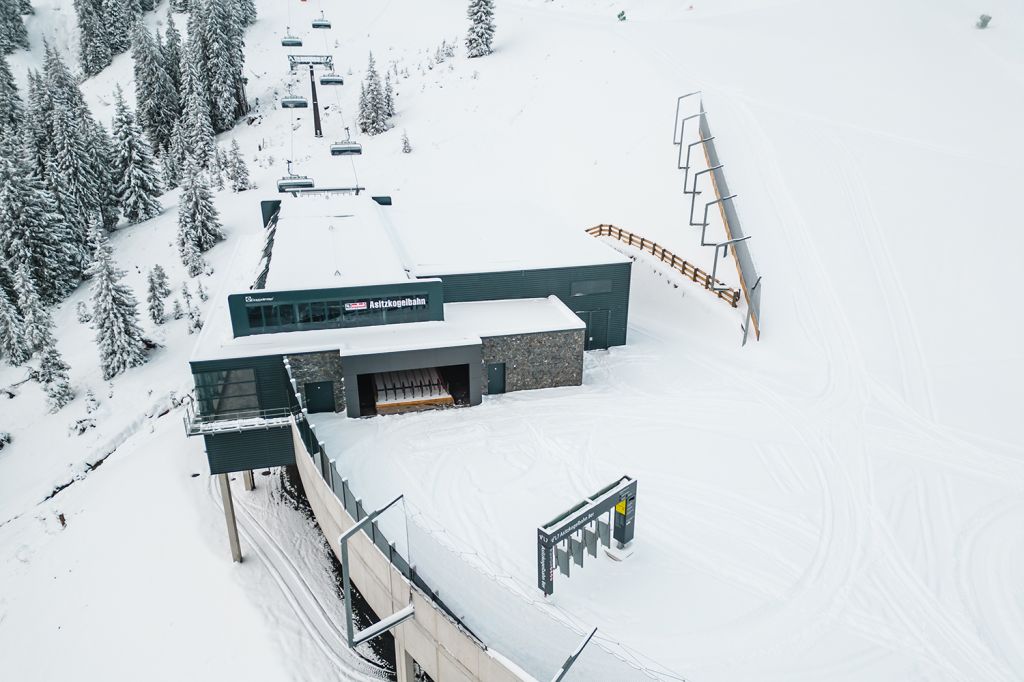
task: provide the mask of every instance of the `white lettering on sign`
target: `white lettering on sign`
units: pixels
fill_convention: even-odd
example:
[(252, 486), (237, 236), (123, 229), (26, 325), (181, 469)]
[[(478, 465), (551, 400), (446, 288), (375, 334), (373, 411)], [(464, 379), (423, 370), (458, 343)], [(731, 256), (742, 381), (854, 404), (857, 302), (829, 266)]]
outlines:
[(274, 301), (273, 297), (261, 297), (245, 296), (245, 303), (267, 302)]

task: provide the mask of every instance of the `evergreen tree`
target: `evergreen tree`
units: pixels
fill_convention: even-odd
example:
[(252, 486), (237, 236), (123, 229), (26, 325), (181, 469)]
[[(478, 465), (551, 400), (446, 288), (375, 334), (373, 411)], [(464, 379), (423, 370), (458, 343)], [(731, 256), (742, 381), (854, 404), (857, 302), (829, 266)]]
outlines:
[(366, 78), (361, 88), (359, 107), (359, 127), (362, 132), (372, 135), (383, 133), (388, 129), (388, 105), (385, 91), (376, 68), (374, 57), (371, 52), (369, 59)]
[(72, 231), (60, 213), (56, 201), (43, 183), (34, 177), (28, 164), (23, 158), (15, 157), (11, 159), (0, 157), (0, 227), (0, 257), (11, 263), (25, 263), (30, 269), (30, 273), (44, 302), (51, 303), (61, 299), (77, 286), (80, 273), (81, 251), (76, 245)]
[(106, 235), (99, 222), (94, 220), (90, 229), (90, 237), (93, 243), (94, 257), (88, 273), (93, 279), (91, 298), (94, 322), (97, 332), (96, 337), (104, 379), (108, 380), (130, 368), (145, 363), (143, 335), (137, 318), (137, 302), (130, 289), (120, 281), (125, 273), (116, 267)]
[(132, 29), (138, 14), (138, 2), (130, 0), (99, 0), (103, 18), (103, 24), (106, 30), (106, 41), (112, 54), (119, 54), (127, 50), (131, 44)]
[(5, 289), (0, 288), (0, 357), (5, 357), (10, 365), (17, 366), (24, 364), (27, 360), (30, 354), (24, 341), (22, 327), (22, 320)]
[(28, 48), (29, 44), (27, 31), (21, 15), (22, 4), (20, 0), (0, 0), (0, 54), (8, 54), (19, 48)]
[(168, 147), (174, 124), (180, 113), (181, 107), (178, 91), (172, 77), (168, 72), (167, 63), (152, 34), (141, 23), (135, 28), (132, 49), (134, 64), (134, 72), (137, 91), (138, 117), (154, 148), (164, 149)]
[(31, 4), (31, 0), (19, 0), (20, 6), (20, 13), (23, 15), (34, 15), (35, 13), (34, 9)]
[(234, 192), (240, 192), (249, 189), (251, 185), (250, 182), (249, 173), (239, 146), (237, 140), (233, 140), (231, 146), (228, 161), (228, 176), (231, 187)]
[(471, 24), (466, 39), (468, 54), (470, 58), (485, 56), (492, 52), (492, 44), (495, 31), (494, 14), (494, 0), (470, 0), (467, 14)]
[(237, 0), (237, 6), (236, 13), (242, 25), (247, 26), (252, 25), (257, 19), (257, 10), (255, 6), (254, 0)]
[(391, 82), (390, 73), (388, 73), (385, 78), (384, 99), (384, 109), (385, 115), (389, 118), (395, 116), (394, 96), (392, 83)]
[(412, 147), (408, 137), (407, 132), (403, 130), (402, 141), (402, 152), (407, 154), (412, 152)]
[(55, 106), (53, 118), (53, 154), (48, 160), (47, 178), (58, 207), (71, 229), (73, 241), (77, 247), (79, 268), (85, 267), (89, 260), (87, 216), (99, 211), (98, 201), (99, 189), (96, 179), (92, 174), (92, 164), (87, 146), (79, 129), (80, 122), (75, 120), (71, 111), (64, 105)]
[(120, 205), (118, 199), (117, 188), (118, 178), (115, 169), (115, 164), (117, 156), (113, 141), (102, 124), (92, 122), (89, 127), (87, 144), (91, 151), (89, 158), (91, 162), (90, 170), (98, 188), (98, 192), (96, 196), (104, 226), (108, 231), (112, 231), (116, 228), (120, 215)]
[(69, 403), (74, 399), (74, 392), (70, 385), (68, 372), (69, 368), (54, 344), (51, 344), (43, 353), (36, 376), (39, 381), (45, 384), (48, 405), (51, 412), (56, 412)]
[(157, 0), (139, 0), (139, 7), (140, 11), (145, 12), (151, 11), (155, 9), (157, 4)]
[(202, 21), (202, 38), (205, 69), (207, 77), (211, 122), (216, 132), (223, 132), (232, 128), (239, 112), (238, 89), (244, 63), (242, 25), (236, 12), (236, 6), (234, 0), (208, 1), (203, 4)]
[(117, 194), (124, 216), (133, 224), (156, 217), (163, 208), (157, 198), (162, 192), (148, 144), (144, 140), (133, 115), (125, 102), (119, 85), (115, 95), (115, 116), (113, 124), (116, 152), (115, 175), (118, 179)]
[(176, 27), (173, 12), (168, 11), (167, 18), (167, 26), (163, 48), (163, 65), (174, 86), (175, 92), (181, 93), (181, 75), (182, 43), (180, 34)]
[(155, 264), (150, 272), (150, 276), (158, 293), (161, 298), (165, 298), (171, 294), (168, 277), (165, 271), (161, 265)]
[(164, 296), (160, 281), (154, 270), (151, 270), (147, 278), (147, 306), (150, 317), (155, 324), (163, 324), (165, 317)]
[[(172, 305), (172, 318), (175, 320), (179, 320), (183, 317), (184, 313), (181, 303), (179, 299), (175, 298)], [(2, 333), (2, 328), (0, 328), (0, 333)]]
[(0, 140), (13, 140), (15, 133), (18, 129), (22, 116), (23, 108), (20, 96), (6, 57), (0, 56)]
[(93, 76), (111, 64), (112, 55), (109, 41), (109, 37), (102, 13), (93, 0), (74, 0), (74, 6), (77, 14), (80, 39), (79, 62), (83, 71), (86, 76)]
[(76, 319), (81, 324), (89, 324), (92, 320), (92, 315), (87, 305), (83, 301), (79, 301), (76, 305), (75, 309), (76, 311)]
[(190, 4), (189, 0), (170, 0), (170, 9), (175, 12), (182, 13), (189, 12), (190, 8)]
[(211, 163), (215, 150), (214, 134), (206, 92), (206, 80), (202, 68), (202, 44), (200, 39), (190, 36), (186, 52), (185, 69), (183, 73), (184, 106), (182, 116), (183, 122), (182, 131), (187, 154), (197, 160), (199, 168), (206, 168)]
[(179, 204), (178, 237), (179, 254), (190, 275), (195, 276), (201, 273), (205, 265), (201, 254), (207, 251), (224, 238), (217, 211), (213, 203), (210, 190), (201, 172), (197, 171), (193, 162), (190, 158), (185, 167), (183, 189)]
[(53, 340), (52, 332), (53, 324), (48, 311), (38, 294), (27, 263), (21, 263), (14, 273), (14, 282), (18, 297), (18, 306), (22, 322), (21, 329), (23, 342), (27, 352), (31, 354), (52, 344)]
[(44, 181), (48, 179), (48, 162), (52, 141), (50, 120), (52, 112), (52, 101), (42, 81), (42, 76), (36, 71), (28, 71), (28, 92), (26, 113), (21, 125), (30, 156), (28, 160), (34, 177)]

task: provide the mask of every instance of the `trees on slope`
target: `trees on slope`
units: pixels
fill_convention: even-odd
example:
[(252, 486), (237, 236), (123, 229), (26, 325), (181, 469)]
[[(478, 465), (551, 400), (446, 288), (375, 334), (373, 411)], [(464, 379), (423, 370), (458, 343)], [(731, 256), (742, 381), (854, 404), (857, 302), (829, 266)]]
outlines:
[(24, 364), (28, 359), (30, 355), (23, 338), (21, 318), (8, 293), (4, 288), (0, 287), (0, 357), (4, 357), (11, 366), (18, 366)]
[(251, 185), (248, 169), (243, 158), (240, 147), (237, 140), (233, 140), (230, 149), (227, 160), (227, 176), (233, 192), (240, 192), (250, 189)]
[(495, 31), (494, 14), (494, 0), (470, 0), (467, 14), (470, 21), (470, 27), (466, 37), (468, 57), (472, 58), (486, 56), (492, 52), (492, 44)]
[(82, 69), (87, 76), (95, 75), (111, 63), (112, 55), (107, 33), (104, 24), (101, 10), (93, 0), (74, 0), (74, 6), (77, 13), (80, 39), (79, 62)]
[(390, 112), (393, 108), (393, 104), (389, 104), (387, 92), (383, 86), (378, 72), (374, 58), (371, 51), (369, 58), (366, 77), (361, 86), (358, 117), (358, 124), (361, 132), (371, 135), (375, 135), (385, 132), (389, 127)]
[(96, 341), (100, 355), (100, 362), (104, 379), (109, 379), (133, 367), (139, 366), (145, 362), (143, 335), (138, 322), (137, 303), (132, 291), (121, 282), (125, 273), (117, 268), (104, 230), (98, 220), (94, 219), (90, 228), (90, 237), (93, 243), (93, 261), (87, 273), (93, 278), (91, 297), (94, 325), (96, 329)]
[(114, 166), (117, 183), (116, 190), (121, 209), (126, 219), (133, 224), (156, 217), (163, 209), (157, 198), (162, 191), (151, 152), (136, 123), (135, 118), (125, 102), (120, 86), (118, 85), (115, 96), (115, 115), (113, 124), (116, 158)]
[(8, 63), (6, 57), (0, 56), (0, 140), (8, 142), (12, 141), (22, 117), (22, 102), (18, 90)]
[(198, 170), (194, 161), (188, 158), (183, 175), (183, 188), (179, 204), (178, 227), (177, 239), (180, 257), (190, 276), (195, 276), (201, 273), (205, 265), (202, 255), (224, 237), (218, 213), (213, 203), (211, 193), (204, 174)]
[(134, 31), (132, 46), (136, 87), (136, 100), (138, 104), (138, 117), (154, 148), (163, 150), (168, 148), (174, 125), (180, 114), (180, 97), (172, 77), (168, 72), (168, 64), (153, 35), (140, 23)]
[(165, 309), (164, 300), (170, 293), (167, 276), (162, 267), (158, 263), (150, 271), (147, 276), (147, 306), (149, 315), (155, 324), (162, 324), (165, 319)]
[(29, 44), (27, 31), (22, 16), (22, 0), (0, 0), (0, 54), (8, 54), (19, 48), (28, 48)]
[(75, 395), (70, 385), (68, 372), (69, 367), (64, 361), (55, 344), (51, 344), (42, 354), (39, 367), (35, 374), (37, 380), (44, 384), (44, 389), (46, 393), (48, 406), (51, 412), (56, 412), (73, 400)]

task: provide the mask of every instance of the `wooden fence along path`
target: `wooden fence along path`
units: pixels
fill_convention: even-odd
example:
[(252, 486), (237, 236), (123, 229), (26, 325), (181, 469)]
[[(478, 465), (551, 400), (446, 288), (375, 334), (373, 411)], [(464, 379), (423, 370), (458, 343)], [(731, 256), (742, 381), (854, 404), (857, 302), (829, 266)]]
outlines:
[(680, 258), (657, 243), (628, 231), (612, 225), (601, 224), (585, 230), (594, 237), (611, 237), (628, 245), (649, 253), (679, 272), (685, 277), (698, 284), (735, 308), (738, 306), (740, 291), (728, 287), (722, 282), (713, 278), (709, 274), (685, 260)]

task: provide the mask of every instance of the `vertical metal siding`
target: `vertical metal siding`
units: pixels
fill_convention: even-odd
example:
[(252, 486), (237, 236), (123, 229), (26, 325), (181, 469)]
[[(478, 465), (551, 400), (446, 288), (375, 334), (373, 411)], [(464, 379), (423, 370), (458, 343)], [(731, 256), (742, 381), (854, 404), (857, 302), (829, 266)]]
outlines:
[[(442, 279), (445, 302), (464, 302), (522, 298), (537, 298), (555, 295), (573, 311), (611, 310), (608, 334), (608, 342), (610, 346), (625, 344), (628, 315), (631, 263), (622, 263), (536, 270), (448, 275), (434, 275)], [(612, 292), (571, 297), (571, 285), (573, 281), (607, 279), (612, 281)]]
[(210, 435), (204, 437), (211, 474), (225, 473), (295, 464), (295, 457), (291, 425), (261, 430)]

